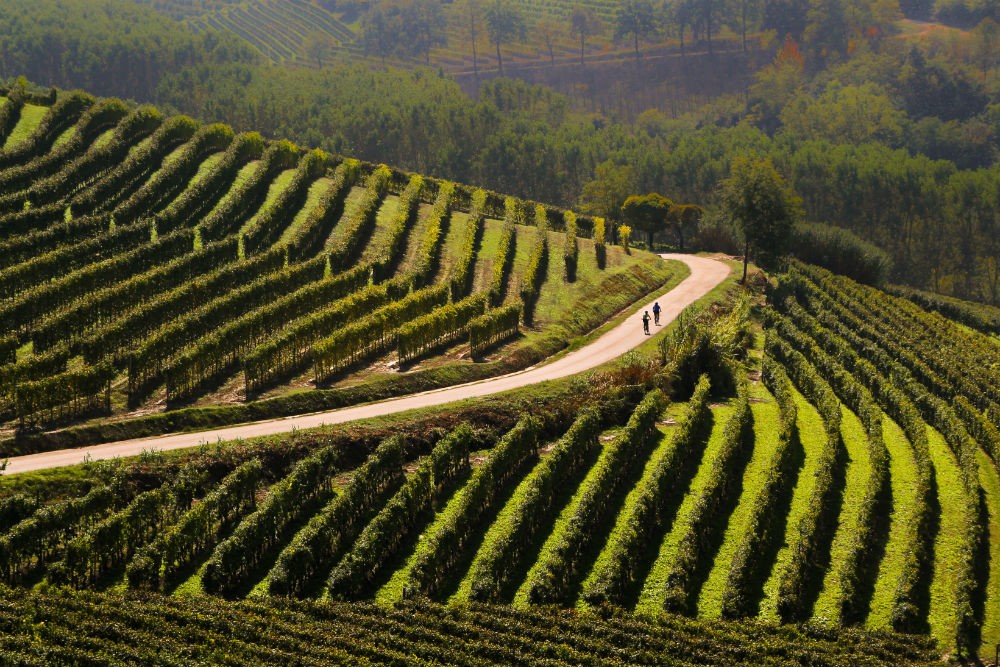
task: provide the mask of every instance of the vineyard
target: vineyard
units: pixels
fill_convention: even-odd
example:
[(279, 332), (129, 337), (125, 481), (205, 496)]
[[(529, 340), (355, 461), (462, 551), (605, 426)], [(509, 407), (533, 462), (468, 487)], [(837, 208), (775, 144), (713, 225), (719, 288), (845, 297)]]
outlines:
[[(567, 243), (564, 232), (592, 236), (593, 220), (480, 190), (300, 148), (286, 141), (266, 141), (256, 133), (236, 134), (224, 125), (201, 125), (190, 119), (74, 92), (45, 99), (3, 98), (0, 116), (0, 416), (7, 434), (20, 436), (87, 420), (149, 415), (187, 406), (208, 406), (281, 396), (290, 389), (322, 389), (325, 396), (343, 386), (412, 375), (433, 386), (505, 372), (534, 363), (681, 273), (650, 254), (606, 247), (586, 237)], [(614, 294), (596, 303), (593, 294)]]
[[(319, 67), (336, 60), (375, 57), (363, 47), (361, 20), (358, 8), (331, 10), (312, 0), (137, 0), (178, 21), (183, 21), (195, 32), (214, 30), (234, 35), (251, 46), (270, 62)], [(590, 10), (598, 22), (588, 40), (588, 49), (591, 53), (628, 55), (627, 46), (616, 45), (611, 38), (616, 25), (619, 5), (611, 0), (520, 0), (518, 4), (529, 27), (528, 41), (509, 46), (513, 61), (545, 62), (554, 57), (571, 63), (580, 57), (580, 42), (571, 33), (571, 14), (577, 6)], [(473, 68), (471, 40), (466, 27), (468, 20), (462, 13), (464, 8), (445, 3), (443, 8), (448, 36), (447, 43), (435, 46), (430, 57), (433, 64), (447, 68), (464, 70)], [(480, 29), (477, 39), (477, 66), (496, 67), (496, 59), (492, 54), (485, 30)]]
[[(0, 662), (18, 664), (218, 664), (929, 664), (938, 659), (986, 657), (1000, 640), (1000, 356), (995, 311), (900, 288), (891, 295), (794, 260), (759, 293), (732, 285), (710, 305), (686, 312), (637, 358), (526, 399), (503, 398), (428, 417), (424, 428), (396, 424), (375, 435), (334, 437), (329, 430), (289, 434), (256, 445), (206, 446), (191, 455), (81, 466), (77, 485), (0, 483)], [(473, 188), (345, 158), (77, 92), (2, 98), (0, 119), (0, 419), (18, 436), (93, 419), (117, 420), (179, 408), (335, 392), (382, 381), (405, 388), (409, 376), (461, 379), (532, 365), (682, 273), (653, 255), (604, 244), (604, 221)]]
[[(465, 641), (489, 641), (499, 664), (513, 660), (510, 651), (560, 661), (624, 659), (627, 663), (686, 664), (715, 659), (794, 662), (816, 642), (854, 637), (853, 650), (898, 652), (893, 659), (918, 662), (937, 655), (974, 656), (1000, 641), (1000, 434), (988, 417), (996, 413), (999, 348), (991, 337), (824, 270), (793, 263), (755, 319), (750, 298), (731, 291), (722, 308), (685, 315), (661, 340), (658, 377), (671, 377), (669, 393), (633, 385), (606, 394), (596, 407), (565, 411), (563, 416), (521, 413), (500, 431), (476, 429), (469, 422), (434, 432), (429, 438), (384, 437), (358, 466), (357, 450), (332, 444), (313, 448), (283, 466), (265, 465), (258, 455), (210, 470), (191, 463), (139, 487), (118, 477), (85, 493), (41, 504), (37, 497), (10, 494), (1, 504), (0, 571), (7, 586), (24, 587), (43, 581), (93, 593), (39, 594), (32, 598), (36, 622), (46, 621), (47, 645), (84, 653), (113, 644), (143, 646), (151, 618), (246, 614), (240, 632), (252, 633), (260, 618), (294, 618), (303, 624), (286, 642), (267, 643), (268, 651), (304, 651), (301, 644), (322, 633), (327, 650), (344, 659), (460, 662)], [(705, 653), (618, 654), (622, 635), (605, 633), (605, 622), (633, 633), (696, 632)], [(50, 619), (64, 613), (84, 624), (114, 619), (112, 633), (85, 642)], [(798, 646), (777, 648), (765, 639), (745, 640), (741, 632), (779, 632)], [(556, 622), (572, 648), (566, 655), (546, 652)], [(1, 629), (30, 656), (21, 625)], [(114, 601), (122, 594), (139, 612), (125, 619)], [(840, 653), (827, 664), (881, 659)], [(205, 621), (198, 633), (219, 633), (219, 621)], [(464, 638), (452, 647), (444, 637), (457, 632)], [(515, 632), (516, 644), (491, 632)], [(248, 656), (264, 648), (240, 644)], [(912, 635), (930, 635), (934, 649)], [(196, 640), (180, 631), (177, 645)], [(232, 608), (221, 600), (248, 600)]]

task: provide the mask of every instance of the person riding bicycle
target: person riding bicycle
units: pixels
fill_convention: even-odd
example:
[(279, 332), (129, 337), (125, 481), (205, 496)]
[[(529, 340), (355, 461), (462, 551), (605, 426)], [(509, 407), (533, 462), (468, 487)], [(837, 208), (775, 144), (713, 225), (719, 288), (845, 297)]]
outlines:
[(642, 319), (644, 334), (649, 335), (650, 333), (649, 323), (651, 318), (650, 319), (649, 311), (645, 311)]
[(661, 309), (659, 303), (655, 302), (652, 308), (653, 315), (654, 317), (654, 321), (655, 325), (659, 326), (659, 322)]

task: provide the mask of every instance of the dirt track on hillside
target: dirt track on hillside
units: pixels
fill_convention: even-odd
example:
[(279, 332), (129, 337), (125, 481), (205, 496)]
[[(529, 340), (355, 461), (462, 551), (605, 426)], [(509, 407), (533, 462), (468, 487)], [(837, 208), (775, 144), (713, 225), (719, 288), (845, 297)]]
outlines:
[[(403, 412), (409, 410), (434, 406), (464, 399), (494, 394), (572, 375), (592, 369), (616, 358), (640, 345), (647, 337), (642, 333), (641, 310), (585, 346), (551, 362), (503, 376), (368, 404), (319, 413), (282, 418), (192, 433), (183, 433), (115, 442), (75, 449), (61, 450), (11, 458), (4, 475), (79, 464), (87, 457), (94, 460), (138, 455), (144, 450), (164, 451), (197, 446), (222, 440), (243, 439)], [(682, 261), (690, 267), (691, 274), (671, 291), (657, 296), (661, 306), (661, 327), (675, 319), (682, 310), (702, 297), (722, 282), (731, 271), (727, 265), (715, 260), (687, 255), (666, 254), (664, 258)], [(641, 309), (651, 309), (653, 300)], [(657, 327), (651, 327), (655, 336)]]

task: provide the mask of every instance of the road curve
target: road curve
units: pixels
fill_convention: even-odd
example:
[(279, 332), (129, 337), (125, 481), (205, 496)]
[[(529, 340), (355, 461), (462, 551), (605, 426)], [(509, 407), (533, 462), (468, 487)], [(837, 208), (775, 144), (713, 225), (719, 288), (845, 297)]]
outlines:
[[(551, 362), (507, 375), (367, 404), (330, 411), (263, 421), (199, 432), (183, 433), (108, 443), (80, 448), (54, 451), (11, 458), (3, 475), (7, 475), (78, 464), (87, 457), (91, 460), (133, 456), (150, 449), (161, 451), (192, 447), (221, 440), (243, 439), (397, 413), (506, 391), (545, 381), (559, 379), (592, 369), (616, 358), (640, 345), (647, 338), (643, 333), (638, 316), (633, 316), (603, 334), (593, 342)], [(661, 303), (661, 326), (674, 320), (682, 310), (702, 297), (722, 282), (730, 273), (729, 266), (719, 261), (690, 255), (664, 254), (665, 259), (679, 260), (690, 268), (691, 274), (667, 294), (656, 297)], [(642, 310), (652, 309), (652, 300)]]

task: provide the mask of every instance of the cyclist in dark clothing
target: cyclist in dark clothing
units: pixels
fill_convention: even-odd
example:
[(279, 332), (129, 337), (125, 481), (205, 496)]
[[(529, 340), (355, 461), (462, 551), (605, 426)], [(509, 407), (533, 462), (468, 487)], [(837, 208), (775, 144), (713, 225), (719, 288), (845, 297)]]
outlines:
[(648, 335), (650, 334), (649, 323), (651, 318), (648, 311), (645, 311), (642, 318), (644, 334)]
[(655, 302), (652, 309), (654, 320), (655, 325), (659, 326), (659, 321), (661, 309), (658, 303), (659, 302)]

